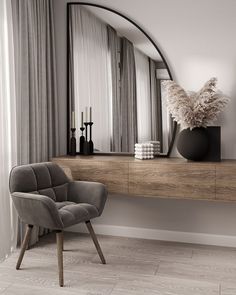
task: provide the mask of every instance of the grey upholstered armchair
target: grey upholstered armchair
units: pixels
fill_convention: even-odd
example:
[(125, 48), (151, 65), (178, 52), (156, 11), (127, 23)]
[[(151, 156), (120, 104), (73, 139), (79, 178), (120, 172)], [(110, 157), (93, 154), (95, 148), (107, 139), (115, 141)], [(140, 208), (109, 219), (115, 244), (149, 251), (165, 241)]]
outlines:
[(102, 263), (106, 263), (92, 226), (90, 220), (101, 215), (107, 198), (107, 194), (105, 186), (99, 183), (86, 182), (82, 181), (70, 181), (67, 177), (64, 172), (57, 164), (48, 162), (42, 163), (19, 166), (12, 169), (10, 176), (10, 190), (13, 201), (20, 218), (23, 222), (27, 224), (27, 230), (21, 248), (19, 258), (15, 269), (19, 269), (26, 249), (28, 245), (33, 226), (39, 226), (56, 231), (57, 241), (58, 262), (59, 274), (59, 282), (60, 286), (64, 286), (63, 271), (63, 230), (68, 227), (78, 223), (85, 222), (94, 242)]

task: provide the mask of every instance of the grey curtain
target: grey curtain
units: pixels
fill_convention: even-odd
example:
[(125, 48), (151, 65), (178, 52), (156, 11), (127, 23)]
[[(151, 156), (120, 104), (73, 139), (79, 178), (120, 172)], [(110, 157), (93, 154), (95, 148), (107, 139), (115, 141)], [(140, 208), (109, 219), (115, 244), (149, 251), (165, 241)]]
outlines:
[(161, 150), (162, 148), (163, 135), (162, 132), (162, 115), (161, 94), (161, 89), (160, 80), (156, 80), (156, 62), (149, 58), (150, 79), (150, 93), (151, 105), (151, 134), (152, 140), (156, 141), (160, 141)]
[[(69, 74), (69, 111), (70, 115), (72, 111), (75, 111), (75, 94), (74, 75), (74, 71), (73, 67), (74, 63), (74, 57), (73, 50), (74, 46), (73, 41), (74, 40), (73, 36), (73, 32), (72, 13), (72, 9), (74, 9), (74, 7), (73, 6), (69, 6)], [(71, 122), (71, 117), (69, 121)]]
[(121, 131), (121, 113), (120, 90), (120, 86), (119, 63), (120, 39), (115, 30), (111, 26), (107, 26), (108, 36), (108, 46), (109, 54), (111, 62), (111, 66), (112, 88), (112, 128), (111, 147), (111, 151), (116, 152), (121, 152), (121, 140), (122, 136)]
[[(17, 115), (18, 153), (19, 164), (47, 161), (52, 157), (59, 154), (58, 108), (57, 96), (56, 73), (55, 50), (53, 15), (52, 4), (51, 0), (12, 0), (13, 13), (16, 74)], [(39, 233), (43, 233), (45, 231), (36, 229), (32, 238), (31, 244), (37, 241)]]
[(130, 41), (125, 38), (122, 38), (121, 47), (121, 60), (120, 64), (121, 74), (121, 112), (120, 116), (121, 124), (121, 132), (122, 136), (121, 145), (121, 152), (134, 152), (134, 145), (137, 141), (137, 109), (136, 86), (136, 75), (135, 64), (134, 49), (133, 45)]

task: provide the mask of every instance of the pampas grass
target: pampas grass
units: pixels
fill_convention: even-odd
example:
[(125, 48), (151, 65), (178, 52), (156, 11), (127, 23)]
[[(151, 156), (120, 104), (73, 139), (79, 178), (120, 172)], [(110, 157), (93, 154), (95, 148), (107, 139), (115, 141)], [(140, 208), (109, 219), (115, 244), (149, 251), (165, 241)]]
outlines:
[(218, 114), (221, 112), (228, 102), (229, 98), (224, 95), (216, 88), (217, 82), (217, 78), (212, 78), (208, 81), (207, 81), (201, 90), (197, 92), (187, 92), (181, 87), (173, 81), (169, 80), (163, 82), (164, 87), (166, 94), (167, 103), (167, 107), (174, 120), (181, 125), (182, 128), (188, 128), (192, 129), (196, 127), (206, 127), (217, 119)]

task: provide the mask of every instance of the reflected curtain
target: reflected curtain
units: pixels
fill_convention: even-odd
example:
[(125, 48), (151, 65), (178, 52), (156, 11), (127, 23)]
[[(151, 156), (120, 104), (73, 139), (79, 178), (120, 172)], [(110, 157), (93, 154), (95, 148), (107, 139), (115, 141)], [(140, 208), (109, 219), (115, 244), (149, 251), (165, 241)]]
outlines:
[(150, 90), (151, 110), (151, 136), (152, 140), (156, 141), (160, 141), (161, 151), (162, 153), (162, 143), (163, 139), (162, 128), (162, 112), (161, 91), (161, 87), (159, 81), (157, 81), (156, 74), (156, 62), (149, 58), (150, 79)]
[(110, 26), (107, 27), (108, 35), (108, 47), (111, 64), (112, 91), (112, 126), (111, 147), (111, 151), (116, 152), (121, 152), (121, 140), (122, 136), (121, 131), (121, 116), (120, 93), (120, 84), (119, 63), (120, 59), (119, 57), (120, 43), (120, 39), (117, 34), (115, 30)]
[[(70, 38), (73, 43), (71, 48), (70, 46), (70, 78), (73, 80), (71, 85), (74, 89), (73, 97), (71, 97), (72, 103), (72, 107), (74, 106), (75, 113), (79, 116), (86, 106), (92, 106), (95, 111), (93, 113), (93, 119), (94, 123), (93, 128), (93, 139), (95, 149), (105, 152), (110, 152), (111, 124), (111, 95), (112, 97), (111, 67), (108, 49), (108, 38), (107, 25), (86, 9), (78, 5), (74, 5), (72, 10), (70, 8), (70, 21), (69, 25), (70, 29)], [(79, 150), (79, 137), (76, 143), (78, 143), (77, 150)]]
[[(17, 115), (18, 164), (47, 161), (52, 157), (59, 154), (58, 106), (57, 96), (56, 73), (55, 51), (54, 28), (52, 1), (44, 0), (12, 0), (14, 21), (14, 35), (16, 67), (16, 71)], [(42, 229), (34, 229), (31, 241), (31, 244), (38, 240), (38, 235), (46, 232)]]
[(137, 108), (136, 85), (136, 72), (135, 65), (134, 48), (132, 43), (126, 38), (122, 38), (121, 47), (121, 60), (120, 64), (121, 78), (121, 135), (122, 133), (121, 150), (123, 152), (134, 152), (134, 145), (137, 141)]
[(143, 142), (152, 140), (155, 141), (160, 141), (162, 147), (162, 113), (161, 92), (160, 85), (156, 78), (156, 65), (155, 61), (150, 58), (139, 50), (135, 48), (136, 78), (137, 76), (137, 111), (138, 133), (138, 141)]
[(16, 165), (17, 160), (16, 125), (16, 108), (15, 85), (14, 60), (13, 43), (12, 13), (11, 12), (11, 2), (7, 0), (1, 0), (0, 3), (0, 164), (1, 162), (0, 169), (0, 261), (4, 260), (14, 249), (16, 245), (17, 229), (17, 215), (12, 204), (9, 192), (9, 174), (12, 166)]
[(150, 80), (149, 61), (148, 57), (139, 50), (135, 48), (135, 56), (136, 74), (137, 84), (136, 82), (137, 94), (137, 115), (138, 137), (138, 142), (143, 142), (151, 140), (151, 99)]

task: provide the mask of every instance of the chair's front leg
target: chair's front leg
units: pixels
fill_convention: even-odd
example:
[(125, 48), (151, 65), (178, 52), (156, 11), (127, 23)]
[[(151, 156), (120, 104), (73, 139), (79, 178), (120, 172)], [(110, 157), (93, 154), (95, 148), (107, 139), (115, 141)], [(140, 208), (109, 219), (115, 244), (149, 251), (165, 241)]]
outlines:
[(59, 284), (62, 288), (64, 285), (63, 266), (63, 232), (61, 231), (56, 231), (57, 249), (58, 262), (59, 280)]
[(17, 271), (19, 269), (23, 259), (25, 251), (28, 246), (31, 234), (33, 227), (33, 225), (28, 225), (26, 230), (24, 238), (22, 243), (19, 257), (17, 262), (16, 267)]
[(91, 236), (97, 250), (99, 256), (103, 264), (106, 264), (106, 262), (101, 249), (99, 244), (95, 233), (92, 226), (90, 221), (87, 221), (85, 222), (89, 232)]

